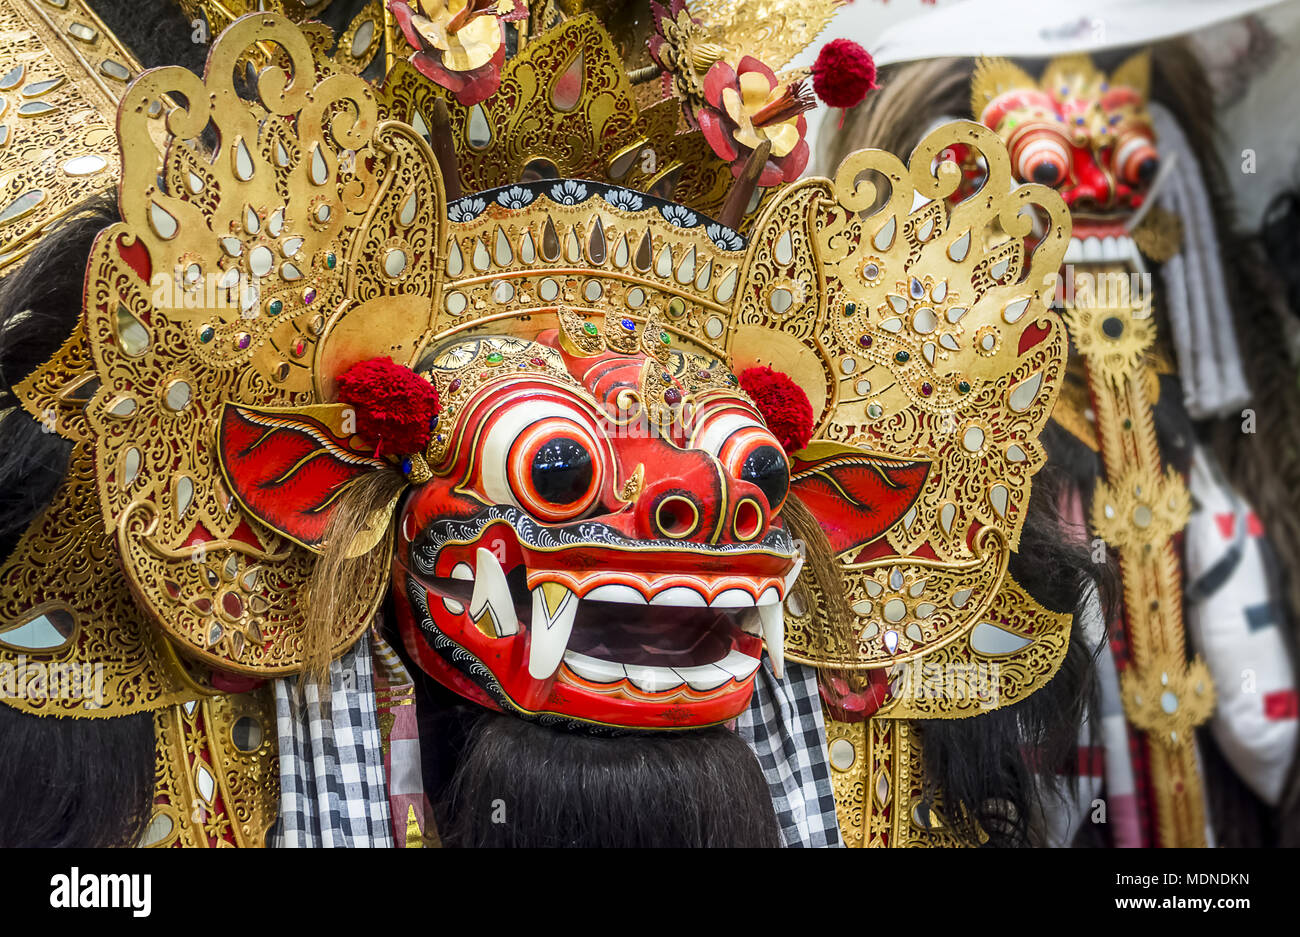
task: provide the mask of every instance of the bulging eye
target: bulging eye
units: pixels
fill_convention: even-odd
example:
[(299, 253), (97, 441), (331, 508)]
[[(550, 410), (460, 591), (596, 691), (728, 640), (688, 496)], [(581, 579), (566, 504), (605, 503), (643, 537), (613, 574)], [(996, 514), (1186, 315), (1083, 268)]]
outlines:
[(584, 442), (569, 435), (556, 435), (545, 438), (536, 446), (528, 448), (516, 461), (528, 469), (528, 478), (524, 481), (529, 494), (535, 496), (538, 502), (562, 507), (566, 507), (585, 498), (591, 492), (591, 482), (595, 482), (595, 459)]
[(1121, 181), (1133, 187), (1149, 185), (1153, 180), (1159, 169), (1159, 156), (1155, 148), (1153, 140), (1144, 131), (1125, 133), (1115, 147), (1113, 159), (1113, 170)]
[(789, 466), (783, 451), (776, 446), (765, 443), (750, 450), (745, 457), (740, 474), (741, 478), (754, 484), (762, 491), (773, 511), (778, 511), (783, 504), (789, 489)]
[(599, 500), (605, 477), (605, 463), (595, 427), (584, 413), (556, 401), (534, 399), (519, 402), (492, 415), (482, 454), (482, 484), (485, 494), (496, 503), (513, 503), (543, 522), (562, 522), (576, 519), (590, 510)]
[(763, 492), (772, 514), (776, 514), (783, 505), (789, 490), (789, 463), (778, 441), (763, 425), (747, 415), (733, 412), (710, 418), (697, 440), (697, 446), (717, 456), (730, 476), (753, 484)]
[(1067, 143), (1055, 131), (1040, 129), (1025, 134), (1015, 143), (1014, 152), (1017, 172), (1022, 180), (1054, 187), (1059, 186), (1067, 177), (1070, 161)]

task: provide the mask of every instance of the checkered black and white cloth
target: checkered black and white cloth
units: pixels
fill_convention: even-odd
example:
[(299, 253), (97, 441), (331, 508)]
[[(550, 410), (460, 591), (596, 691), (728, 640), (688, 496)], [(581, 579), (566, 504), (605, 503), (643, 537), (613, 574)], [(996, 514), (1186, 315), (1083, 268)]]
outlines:
[(786, 663), (784, 680), (776, 679), (766, 653), (755, 679), (755, 689), (749, 708), (737, 719), (736, 730), (755, 752), (769, 784), (785, 847), (844, 846), (837, 819), (823, 717), (814, 668), (792, 662)]
[(301, 692), (297, 676), (278, 680), (274, 686), (279, 742), (281, 796), (280, 819), (271, 844), (283, 847), (393, 847), (381, 737), (378, 722), (370, 639), (366, 637), (330, 666), (330, 708), (322, 712), (319, 687), (310, 684)]

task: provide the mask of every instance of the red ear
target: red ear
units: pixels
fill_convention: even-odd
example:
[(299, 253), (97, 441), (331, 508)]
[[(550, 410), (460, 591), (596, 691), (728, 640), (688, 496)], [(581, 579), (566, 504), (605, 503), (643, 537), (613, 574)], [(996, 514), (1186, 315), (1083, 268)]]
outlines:
[(821, 522), (836, 554), (863, 546), (882, 535), (905, 515), (923, 488), (930, 466), (928, 462), (904, 461), (876, 455), (851, 447), (819, 442), (792, 455), (791, 489)]
[(358, 479), (371, 472), (392, 466), (354, 448), (344, 423), (351, 408), (338, 404), (281, 410), (226, 404), (219, 423), (218, 446), (220, 466), (233, 495), (254, 518), (311, 550), (320, 549), (337, 498)]

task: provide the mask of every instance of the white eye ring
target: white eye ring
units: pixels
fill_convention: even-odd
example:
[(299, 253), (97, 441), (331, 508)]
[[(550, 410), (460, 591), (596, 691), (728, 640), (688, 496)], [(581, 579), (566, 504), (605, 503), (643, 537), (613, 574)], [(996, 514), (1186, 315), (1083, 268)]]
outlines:
[(762, 423), (742, 413), (732, 412), (706, 418), (702, 429), (692, 441), (692, 447), (705, 451), (716, 457), (720, 454), (723, 446), (732, 435), (742, 429), (752, 427), (767, 431)]
[(589, 415), (554, 398), (528, 397), (510, 401), (488, 417), (492, 421), (482, 445), (479, 478), (483, 493), (493, 504), (510, 504), (532, 513), (529, 506), (521, 502), (510, 482), (508, 461), (515, 442), (531, 426), (547, 420), (560, 419), (576, 425), (577, 435), (588, 437), (582, 441), (592, 444), (592, 457), (603, 477), (603, 454), (599, 445), (604, 436)]
[(1064, 178), (1069, 166), (1069, 155), (1063, 143), (1057, 140), (1046, 138), (1039, 138), (1028, 142), (1020, 153), (1018, 163), (1018, 171), (1021, 178), (1032, 181), (1030, 165), (1034, 157), (1043, 154), (1057, 157), (1057, 163), (1060, 169), (1059, 178)]

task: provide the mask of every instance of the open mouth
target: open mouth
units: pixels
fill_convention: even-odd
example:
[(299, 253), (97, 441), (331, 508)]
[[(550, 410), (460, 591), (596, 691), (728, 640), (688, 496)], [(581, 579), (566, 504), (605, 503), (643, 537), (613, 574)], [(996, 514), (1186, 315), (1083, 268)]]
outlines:
[(583, 683), (606, 687), (626, 682), (643, 693), (656, 694), (688, 688), (697, 692), (711, 692), (733, 681), (743, 682), (752, 676), (760, 664), (762, 622), (756, 609), (675, 609), (669, 613), (661, 607), (583, 601), (563, 658), (564, 670)]
[(557, 676), (562, 682), (603, 693), (621, 692), (636, 697), (726, 693), (749, 680), (758, 668), (764, 643), (778, 673), (783, 664), (784, 622), (782, 599), (798, 572), (798, 565), (784, 575), (643, 574), (621, 571), (530, 570), (518, 564), (507, 575), (493, 551), (479, 547), (451, 568), (449, 576), (427, 578), (431, 601), (440, 596), (444, 609), (451, 614), (465, 614), (489, 638), (508, 638), (528, 629), (528, 674), (537, 681)]

